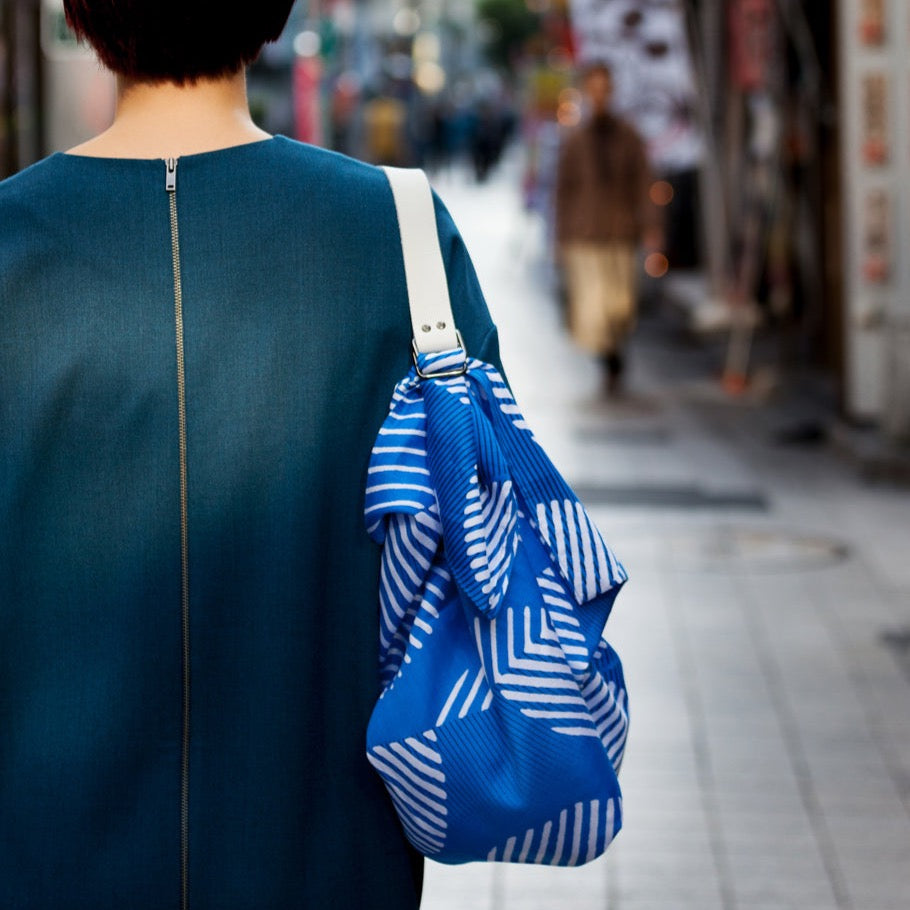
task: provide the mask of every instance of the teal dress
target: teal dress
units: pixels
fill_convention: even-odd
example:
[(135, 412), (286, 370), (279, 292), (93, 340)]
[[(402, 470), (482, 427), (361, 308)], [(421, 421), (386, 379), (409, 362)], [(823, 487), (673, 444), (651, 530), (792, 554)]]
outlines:
[[(281, 137), (180, 158), (169, 179), (165, 161), (53, 155), (0, 184), (0, 905), (5, 910), (287, 910), (309, 908), (404, 910), (418, 906), (422, 864), (409, 848), (381, 783), (364, 758), (364, 730), (377, 694), (379, 549), (366, 537), (362, 513), (367, 463), (393, 387), (409, 367), (410, 324), (395, 212), (389, 185), (379, 169)], [(437, 198), (438, 227), (458, 324), (471, 354), (498, 364), (497, 337), (461, 237)]]

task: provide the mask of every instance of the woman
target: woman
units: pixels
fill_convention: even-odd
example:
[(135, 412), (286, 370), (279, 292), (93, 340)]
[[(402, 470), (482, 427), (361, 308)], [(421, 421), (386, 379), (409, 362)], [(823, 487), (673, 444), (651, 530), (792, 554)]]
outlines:
[[(378, 169), (259, 130), (249, 118), (243, 68), (282, 30), (293, 0), (225, 4), (199, 0), (66, 0), (68, 22), (118, 77), (118, 110), (111, 129), (66, 153), (56, 153), (0, 184), (0, 867), (0, 906), (33, 910), (344, 908), (406, 910), (419, 904), (421, 864), (408, 847), (384, 789), (364, 758), (364, 729), (377, 693), (377, 598), (379, 550), (367, 539), (361, 515), (366, 466), (393, 384), (407, 371), (411, 323), (390, 186)], [(465, 248), (446, 210), (437, 199), (437, 220), (457, 319), (471, 353), (497, 363), (496, 335)]]

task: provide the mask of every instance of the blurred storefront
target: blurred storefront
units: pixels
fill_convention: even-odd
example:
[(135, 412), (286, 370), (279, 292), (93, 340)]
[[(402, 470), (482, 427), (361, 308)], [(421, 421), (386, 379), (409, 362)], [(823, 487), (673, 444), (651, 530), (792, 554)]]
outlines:
[[(903, 0), (843, 0), (828, 5), (799, 0), (701, 0), (692, 3), (692, 32), (708, 100), (705, 113), (710, 153), (703, 177), (706, 232), (714, 256), (710, 266), (714, 288), (736, 306), (758, 305), (763, 320), (785, 327), (790, 364), (822, 364), (837, 377), (843, 414), (856, 421), (874, 420), (892, 437), (910, 436), (910, 262), (897, 254), (910, 226), (910, 130), (910, 62), (905, 51), (910, 34), (910, 6)], [(734, 354), (729, 378), (735, 383), (746, 366)]]
[(778, 368), (783, 372), (821, 366), (838, 378), (844, 403), (845, 381), (841, 207), (838, 47), (833, 10), (805, 0), (698, 0), (689, 5), (689, 29), (702, 85), (701, 116), (707, 148), (701, 181), (710, 293), (732, 307), (731, 340), (724, 380), (729, 391), (736, 391), (748, 381), (750, 336), (759, 321), (780, 338)]

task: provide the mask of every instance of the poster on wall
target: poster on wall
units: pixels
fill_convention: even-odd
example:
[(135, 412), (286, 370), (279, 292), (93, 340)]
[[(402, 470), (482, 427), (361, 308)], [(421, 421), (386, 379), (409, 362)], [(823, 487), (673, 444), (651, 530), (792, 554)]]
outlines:
[(883, 44), (885, 40), (885, 7), (884, 0), (861, 0), (859, 11), (859, 23), (858, 34), (860, 43), (869, 46), (874, 46)]
[(888, 162), (889, 154), (888, 103), (888, 86), (887, 77), (882, 72), (871, 72), (863, 75), (861, 85), (862, 107), (862, 120), (861, 151), (864, 163), (871, 166), (881, 166)]
[(863, 277), (867, 284), (878, 285), (887, 283), (891, 270), (891, 208), (888, 193), (882, 189), (867, 190), (864, 201), (862, 232), (862, 256), (861, 265)]
[(762, 90), (767, 87), (774, 57), (774, 32), (775, 18), (772, 0), (732, 0), (728, 7), (728, 26), (730, 73), (734, 85), (742, 92), (753, 92)]
[(660, 172), (669, 173), (695, 168), (701, 160), (702, 142), (696, 118), (696, 87), (686, 34), (684, 6), (676, 0), (569, 0), (577, 57), (581, 64), (597, 61), (606, 62), (613, 70), (615, 91), (614, 109), (633, 123), (647, 140), (653, 164)]

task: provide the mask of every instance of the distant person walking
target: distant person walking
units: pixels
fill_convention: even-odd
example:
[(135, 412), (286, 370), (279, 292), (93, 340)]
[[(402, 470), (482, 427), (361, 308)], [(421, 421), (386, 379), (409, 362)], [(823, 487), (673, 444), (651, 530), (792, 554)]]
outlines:
[(556, 243), (568, 286), (570, 331), (578, 346), (602, 359), (608, 393), (615, 393), (621, 387), (626, 339), (634, 326), (636, 314), (636, 248), (640, 243), (653, 252), (664, 244), (659, 212), (648, 196), (653, 179), (643, 140), (631, 125), (609, 112), (613, 86), (611, 70), (605, 65), (597, 62), (584, 70), (583, 89), (590, 111), (581, 124), (564, 137), (559, 156), (555, 197), (556, 209)]

